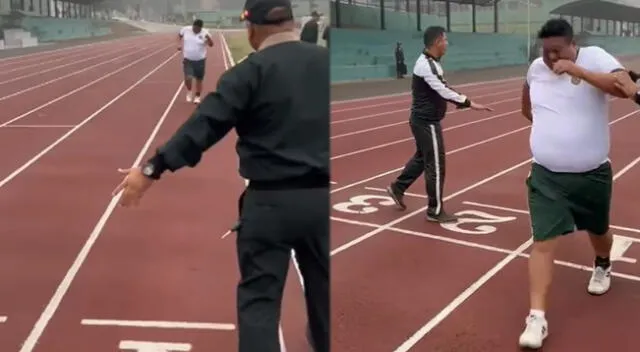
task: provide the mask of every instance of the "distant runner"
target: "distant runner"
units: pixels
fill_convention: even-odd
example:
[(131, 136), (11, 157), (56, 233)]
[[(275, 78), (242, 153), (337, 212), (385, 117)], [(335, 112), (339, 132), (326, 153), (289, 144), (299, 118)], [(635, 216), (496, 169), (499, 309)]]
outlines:
[[(202, 82), (205, 75), (206, 58), (207, 50), (206, 46), (213, 47), (213, 41), (209, 32), (203, 28), (203, 21), (197, 18), (191, 26), (187, 26), (182, 28), (179, 33), (179, 45), (178, 50), (182, 50), (184, 59), (183, 58), (184, 83), (188, 92), (186, 100), (197, 104), (201, 103)], [(195, 98), (192, 92), (192, 80), (195, 80)]]

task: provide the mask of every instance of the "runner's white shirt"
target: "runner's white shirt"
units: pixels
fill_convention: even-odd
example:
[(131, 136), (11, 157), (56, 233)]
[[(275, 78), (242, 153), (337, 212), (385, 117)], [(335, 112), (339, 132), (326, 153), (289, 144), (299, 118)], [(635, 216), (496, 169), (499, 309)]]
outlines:
[[(532, 109), (532, 128), (530, 138), (530, 147), (535, 162), (554, 172), (585, 172), (595, 169), (608, 160), (610, 147), (608, 94), (586, 82), (573, 78), (567, 74), (557, 75), (543, 62), (542, 58), (538, 58), (530, 65), (527, 76)], [(607, 73), (624, 68), (617, 59), (599, 46), (580, 47), (576, 64), (592, 72)]]
[(182, 49), (184, 58), (188, 60), (195, 61), (202, 60), (206, 58), (207, 50), (206, 48), (207, 44), (206, 39), (206, 35), (210, 35), (208, 31), (203, 28), (198, 34), (194, 33), (192, 27), (193, 26), (185, 26), (179, 32), (181, 37), (183, 41), (183, 45)]

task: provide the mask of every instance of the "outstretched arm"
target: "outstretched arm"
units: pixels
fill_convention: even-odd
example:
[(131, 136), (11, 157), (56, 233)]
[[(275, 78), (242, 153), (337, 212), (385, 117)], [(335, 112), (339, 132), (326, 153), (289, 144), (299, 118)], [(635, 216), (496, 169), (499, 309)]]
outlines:
[(467, 108), (471, 106), (471, 102), (468, 97), (456, 91), (449, 86), (441, 75), (439, 75), (435, 64), (431, 59), (427, 59), (423, 67), (417, 67), (416, 71), (430, 87), (440, 95), (444, 99), (452, 103), (459, 108)]
[(241, 80), (238, 74), (238, 70), (233, 69), (228, 71), (220, 78), (215, 92), (208, 94), (190, 117), (165, 144), (161, 146), (153, 157), (148, 160), (149, 164), (153, 165), (154, 173), (151, 177), (157, 179), (167, 170), (174, 172), (186, 166), (195, 167), (200, 161), (204, 152), (224, 138), (230, 130), (234, 128), (242, 111), (246, 105), (250, 95), (250, 86), (247, 80)]

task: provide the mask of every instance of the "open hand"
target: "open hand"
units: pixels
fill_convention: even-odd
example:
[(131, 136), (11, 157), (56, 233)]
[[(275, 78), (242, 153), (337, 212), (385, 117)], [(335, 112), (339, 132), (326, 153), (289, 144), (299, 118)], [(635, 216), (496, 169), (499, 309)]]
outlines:
[(485, 111), (495, 111), (491, 107), (476, 103), (472, 102), (471, 103), (470, 108), (474, 110)]
[(112, 196), (117, 196), (122, 190), (122, 195), (119, 202), (120, 205), (126, 207), (133, 206), (137, 206), (145, 193), (151, 186), (153, 184), (153, 180), (143, 175), (142, 171), (138, 166), (133, 168), (125, 169), (118, 169), (118, 172), (125, 175), (123, 180), (112, 192)]

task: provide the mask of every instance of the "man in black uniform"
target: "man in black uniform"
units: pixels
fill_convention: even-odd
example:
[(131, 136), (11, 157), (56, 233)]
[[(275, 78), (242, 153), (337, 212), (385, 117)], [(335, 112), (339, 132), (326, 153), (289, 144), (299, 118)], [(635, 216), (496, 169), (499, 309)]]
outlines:
[(407, 70), (405, 62), (405, 60), (404, 53), (401, 42), (397, 42), (396, 48), (395, 50), (396, 68), (397, 79), (403, 78), (405, 74), (406, 76)]
[(330, 26), (328, 25), (326, 25), (323, 31), (322, 39), (325, 40), (326, 46), (328, 49), (330, 46)]
[(329, 57), (327, 48), (299, 41), (295, 32), (291, 3), (287, 0), (248, 0), (243, 17), (247, 21), (249, 40), (256, 52), (223, 74), (218, 82), (216, 91), (206, 96), (193, 114), (166, 143), (142, 167), (120, 171), (128, 174), (113, 194), (122, 191), (121, 206), (136, 205), (144, 193), (166, 170), (174, 172), (185, 166), (196, 167), (203, 153), (219, 141), (234, 127), (238, 135), (237, 150), (240, 161), (240, 175), (250, 181), (242, 197), (239, 225), (237, 231), (237, 254), (241, 277), (237, 290), (239, 352), (280, 352), (278, 332), (282, 296), (290, 261), (291, 249), (295, 251), (303, 278), (311, 341), (317, 352), (329, 352), (329, 123), (330, 117), (329, 78)]
[(320, 14), (314, 10), (311, 15), (311, 19), (307, 21), (301, 30), (300, 36), (300, 40), (310, 43), (317, 44), (318, 41), (319, 25)]
[(453, 222), (457, 220), (455, 216), (448, 214), (443, 208), (442, 197), (445, 174), (445, 155), (442, 131), (440, 121), (445, 117), (448, 101), (454, 104), (459, 108), (468, 108), (491, 111), (488, 107), (472, 102), (468, 98), (449, 87), (443, 77), (443, 71), (439, 61), (445, 53), (448, 45), (445, 28), (437, 26), (426, 28), (424, 35), (424, 51), (417, 61), (413, 69), (412, 86), (412, 105), (410, 119), (411, 130), (416, 143), (416, 151), (396, 180), (387, 189), (387, 193), (402, 210), (407, 209), (403, 199), (405, 192), (417, 179), (424, 171), (428, 199), (427, 220), (437, 222)]

